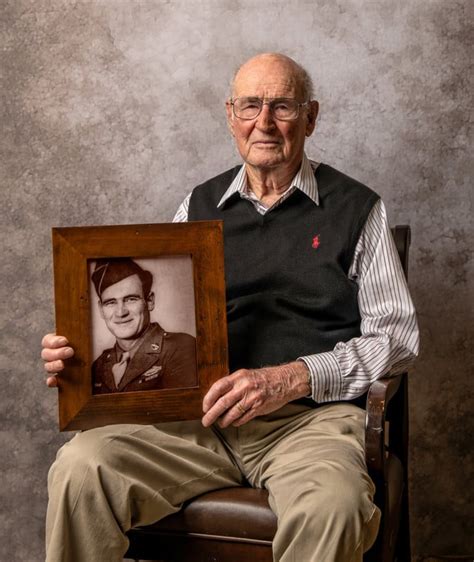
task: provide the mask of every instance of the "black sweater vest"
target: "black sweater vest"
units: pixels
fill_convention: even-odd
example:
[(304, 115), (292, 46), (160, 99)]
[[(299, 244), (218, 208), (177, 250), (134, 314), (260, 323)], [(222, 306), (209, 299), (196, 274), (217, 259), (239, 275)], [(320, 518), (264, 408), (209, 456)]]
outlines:
[(190, 199), (188, 220), (224, 220), (225, 269), (230, 373), (239, 368), (253, 368), (290, 362), (301, 356), (332, 350), (337, 343), (360, 335), (360, 317), (357, 300), (357, 284), (347, 277), (356, 245), (364, 224), (378, 196), (370, 189), (327, 165), (320, 164), (315, 173), (319, 194), (319, 206), (298, 189), (281, 204), (262, 217), (250, 202), (235, 194), (218, 210), (217, 204), (238, 172), (239, 166), (224, 173), (195, 188)]

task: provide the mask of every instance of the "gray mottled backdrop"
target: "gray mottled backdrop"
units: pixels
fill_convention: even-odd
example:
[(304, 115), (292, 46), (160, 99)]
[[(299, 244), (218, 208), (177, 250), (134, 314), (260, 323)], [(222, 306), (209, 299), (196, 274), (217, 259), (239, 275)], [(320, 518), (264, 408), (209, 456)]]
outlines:
[(469, 0), (330, 0), (324, 1), (172, 0), (0, 0), (1, 106), (2, 309), (1, 478), (0, 560), (7, 562), (30, 562), (42, 560), (47, 470), (59, 445), (70, 436), (57, 434), (56, 391), (45, 388), (39, 357), (40, 335), (54, 328), (50, 226), (168, 221), (187, 192), (197, 183), (237, 162), (226, 128), (223, 104), (231, 71), (241, 60), (259, 51), (278, 50), (295, 57), (314, 74), (322, 112), (308, 152), (372, 186), (385, 198), (392, 223), (411, 223), (413, 234), (410, 284), (418, 308), (423, 340), (422, 354), (410, 378), (412, 536), (417, 559), (429, 554), (473, 554), (474, 546), (468, 516), (469, 423), (469, 370), (472, 364), (472, 226), (469, 188), (473, 169), (469, 153), (472, 80), (471, 71), (473, 3)]

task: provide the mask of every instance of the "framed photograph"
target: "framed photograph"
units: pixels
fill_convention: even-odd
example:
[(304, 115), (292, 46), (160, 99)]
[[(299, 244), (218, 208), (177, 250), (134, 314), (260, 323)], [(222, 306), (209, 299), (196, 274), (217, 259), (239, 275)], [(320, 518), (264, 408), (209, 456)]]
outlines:
[(222, 221), (202, 221), (185, 223), (113, 226), (53, 228), (53, 238), (56, 332), (67, 337), (76, 354), (58, 378), (59, 426), (61, 431), (84, 429), (116, 423), (133, 423), (144, 424), (201, 418), (202, 414), (202, 399), (214, 381), (228, 373)]

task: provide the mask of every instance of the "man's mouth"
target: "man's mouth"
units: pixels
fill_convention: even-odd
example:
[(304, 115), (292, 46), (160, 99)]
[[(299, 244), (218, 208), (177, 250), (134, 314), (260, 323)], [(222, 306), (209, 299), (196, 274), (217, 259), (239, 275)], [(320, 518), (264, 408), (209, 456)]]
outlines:
[(260, 140), (258, 141), (254, 141), (253, 143), (254, 145), (267, 146), (275, 146), (280, 144), (279, 141), (275, 140)]

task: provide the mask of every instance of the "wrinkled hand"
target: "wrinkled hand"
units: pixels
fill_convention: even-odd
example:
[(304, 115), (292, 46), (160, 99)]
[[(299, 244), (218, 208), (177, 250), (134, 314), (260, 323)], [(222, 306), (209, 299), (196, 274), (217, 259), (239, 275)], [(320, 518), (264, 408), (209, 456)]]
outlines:
[(50, 375), (46, 380), (47, 387), (58, 387), (57, 374), (64, 369), (64, 360), (73, 357), (74, 351), (72, 347), (68, 346), (68, 341), (65, 337), (54, 334), (48, 334), (43, 337), (41, 344), (43, 348), (41, 354), (41, 358), (45, 361), (44, 368)]
[(291, 401), (308, 395), (311, 389), (308, 379), (308, 369), (305, 363), (300, 360), (286, 365), (251, 370), (241, 369), (228, 376), (221, 378), (212, 385), (203, 400), (203, 407), (204, 415), (201, 422), (206, 428), (217, 421), (220, 427), (226, 427), (230, 425), (241, 426), (253, 418), (273, 412)]

